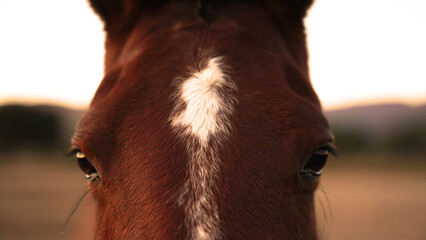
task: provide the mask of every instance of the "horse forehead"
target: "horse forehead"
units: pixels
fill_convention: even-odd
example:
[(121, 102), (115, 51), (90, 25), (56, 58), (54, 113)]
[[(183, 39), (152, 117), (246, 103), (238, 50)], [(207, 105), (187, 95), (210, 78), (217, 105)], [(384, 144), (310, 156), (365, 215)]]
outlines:
[[(163, 123), (170, 120), (166, 117), (173, 109), (173, 101), (171, 97), (179, 93), (178, 84), (189, 78), (195, 73), (208, 69), (209, 60), (221, 58), (221, 65), (216, 64), (216, 69), (220, 72), (226, 70), (226, 77), (232, 80), (238, 90), (234, 97), (239, 101), (235, 107), (236, 111), (248, 111), (254, 114), (272, 113), (274, 117), (269, 121), (286, 122), (290, 121), (308, 124), (313, 121), (319, 121), (325, 123), (319, 103), (315, 101), (316, 95), (309, 82), (309, 78), (301, 70), (293, 71), (291, 76), (287, 75), (289, 67), (283, 69), (283, 65), (292, 66), (287, 57), (281, 58), (277, 54), (269, 50), (260, 52), (255, 49), (249, 54), (244, 54), (245, 48), (232, 47), (233, 44), (214, 40), (189, 53), (184, 44), (179, 48), (174, 48), (177, 43), (166, 44), (157, 50), (140, 50), (129, 47), (131, 55), (121, 66), (119, 71), (106, 76), (102, 82), (92, 103), (92, 107), (102, 109), (102, 114), (93, 114), (92, 118), (104, 118), (109, 119), (120, 118), (124, 115), (130, 116), (126, 121), (130, 119), (139, 119), (141, 127), (145, 125), (144, 120), (152, 119), (156, 116), (160, 116)], [(294, 88), (289, 80), (293, 75), (297, 75), (298, 87)], [(256, 121), (255, 116), (252, 120), (249, 115), (245, 115), (247, 121)], [(273, 57), (270, 61), (259, 61), (259, 59)], [(192, 92), (206, 90), (201, 88), (193, 88)], [(155, 112), (156, 115), (149, 116), (148, 112)], [(183, 36), (178, 42), (187, 39)], [(203, 39), (203, 35), (195, 37), (197, 38)], [(214, 50), (205, 50), (212, 49), (211, 44), (215, 46)], [(238, 121), (237, 125), (245, 121)], [(280, 52), (286, 51), (280, 48)], [(221, 55), (222, 51), (227, 53)], [(268, 118), (265, 114), (261, 116)], [(156, 112), (154, 108), (159, 108)]]
[[(202, 97), (207, 88), (212, 86), (208, 84), (202, 85), (193, 84), (179, 85), (189, 79), (193, 78), (195, 74), (206, 74), (205, 70), (214, 70), (218, 73), (223, 73), (227, 78), (231, 79), (237, 90), (235, 97), (237, 101), (236, 110), (247, 111), (253, 114), (257, 113), (262, 115), (253, 118), (263, 117), (268, 118), (267, 113), (273, 116), (272, 120), (283, 122), (297, 122), (303, 124), (313, 124), (328, 125), (319, 103), (313, 100), (312, 94), (316, 97), (315, 93), (309, 84), (309, 79), (300, 79), (308, 83), (306, 88), (310, 88), (309, 94), (305, 94), (306, 90), (299, 92), (289, 86), (284, 73), (281, 69), (269, 71), (268, 67), (263, 69), (263, 73), (256, 76), (252, 76), (243, 71), (238, 71), (246, 65), (241, 62), (230, 61), (232, 57), (221, 56), (219, 57), (201, 58), (193, 62), (183, 61), (172, 67), (157, 67), (160, 71), (146, 74), (151, 70), (145, 71), (147, 66), (141, 66), (138, 73), (123, 77), (113, 84), (109, 83), (107, 87), (108, 96), (100, 99), (95, 98), (92, 104), (94, 110), (90, 117), (95, 122), (113, 122), (114, 119), (121, 118), (125, 115), (130, 117), (126, 119), (138, 118), (142, 120), (146, 118), (152, 119), (153, 115), (149, 116), (149, 112), (154, 111), (158, 107), (157, 115), (163, 115), (163, 121), (169, 121), (164, 116), (171, 113), (174, 102), (172, 97), (180, 93), (182, 87), (186, 87), (187, 93), (186, 97), (188, 103), (190, 98)], [(208, 67), (209, 59), (221, 59), (221, 65), (214, 64), (214, 68)], [(283, 79), (269, 80), (270, 76), (282, 74)], [(126, 68), (135, 69), (139, 65), (136, 60), (131, 66), (122, 66)], [(220, 87), (216, 90), (222, 94), (229, 94)], [(254, 64), (247, 64), (248, 69)], [(246, 120), (250, 120), (249, 114)], [(139, 122), (143, 126), (143, 121)]]

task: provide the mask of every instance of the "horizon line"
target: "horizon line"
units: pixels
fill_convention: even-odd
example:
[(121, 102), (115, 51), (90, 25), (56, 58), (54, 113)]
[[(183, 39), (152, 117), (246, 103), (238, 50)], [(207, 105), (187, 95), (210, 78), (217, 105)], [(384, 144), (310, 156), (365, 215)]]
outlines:
[[(402, 98), (385, 98), (361, 99), (350, 101), (344, 101), (337, 103), (326, 104), (322, 103), (322, 107), (324, 111), (333, 111), (341, 109), (345, 109), (354, 107), (365, 106), (383, 105), (400, 104), (409, 106), (414, 107), (424, 105), (426, 105), (426, 96), (423, 98), (412, 99)], [(4, 98), (0, 100), (0, 106), (11, 105), (37, 106), (40, 105), (49, 105), (67, 108), (77, 110), (84, 110), (89, 108), (90, 102), (84, 103), (73, 102), (63, 101), (57, 99), (41, 98)]]

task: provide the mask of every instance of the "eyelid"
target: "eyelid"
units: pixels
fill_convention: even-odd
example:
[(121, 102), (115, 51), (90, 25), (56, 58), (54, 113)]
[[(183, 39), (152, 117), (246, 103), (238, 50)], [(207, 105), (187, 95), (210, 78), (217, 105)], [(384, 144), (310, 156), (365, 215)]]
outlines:
[(320, 145), (317, 149), (317, 151), (321, 150), (325, 150), (332, 154), (332, 155), (337, 156), (338, 149), (334, 144), (333, 142), (329, 141), (326, 142)]
[(313, 154), (320, 155), (328, 155), (330, 151), (327, 149), (319, 149)]
[(80, 146), (74, 144), (68, 149), (67, 154), (67, 156), (76, 156), (79, 152), (84, 155), (85, 158), (93, 159), (93, 156), (91, 152), (86, 149), (84, 145)]
[(67, 151), (67, 156), (72, 156), (78, 153), (78, 152), (82, 152), (78, 146), (74, 145), (72, 145)]
[(75, 158), (80, 159), (86, 158), (92, 165), (95, 165), (96, 163), (96, 157), (83, 145), (77, 146), (79, 145), (74, 144), (68, 149), (67, 154), (68, 155), (66, 156)]

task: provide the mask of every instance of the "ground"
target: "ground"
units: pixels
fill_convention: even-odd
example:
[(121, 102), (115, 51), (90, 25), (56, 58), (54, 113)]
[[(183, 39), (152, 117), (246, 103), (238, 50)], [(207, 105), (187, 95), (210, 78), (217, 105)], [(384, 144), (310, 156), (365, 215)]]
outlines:
[(323, 239), (338, 240), (342, 239), (349, 240), (422, 240), (426, 239), (426, 181), (425, 166), (416, 164), (409, 166), (392, 163), (369, 164), (365, 162), (354, 164), (350, 163), (336, 164), (340, 165), (325, 170), (319, 191), (317, 195), (325, 210), (321, 206), (321, 204), (317, 204), (317, 215), (320, 235)]

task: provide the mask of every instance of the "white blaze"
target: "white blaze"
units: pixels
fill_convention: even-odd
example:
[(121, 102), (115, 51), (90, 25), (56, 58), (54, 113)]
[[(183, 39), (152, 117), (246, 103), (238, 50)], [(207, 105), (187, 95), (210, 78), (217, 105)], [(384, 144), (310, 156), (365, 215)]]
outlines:
[(219, 169), (218, 166), (219, 160), (217, 156), (217, 152), (218, 144), (228, 136), (231, 128), (229, 117), (233, 111), (233, 105), (236, 99), (231, 95), (236, 88), (233, 82), (229, 79), (223, 71), (224, 67), (221, 58), (217, 57), (209, 60), (207, 67), (199, 71), (194, 72), (191, 77), (183, 81), (180, 86), (176, 101), (176, 106), (171, 116), (171, 125), (181, 133), (190, 138), (187, 143), (187, 150), (190, 158), (188, 163), (189, 169), (188, 168), (189, 177), (182, 190), (178, 203), (184, 205), (186, 213), (186, 225), (189, 232), (188, 239), (199, 240), (207, 240), (220, 239), (221, 237), (219, 226), (219, 216), (216, 202), (213, 194), (213, 190)]

